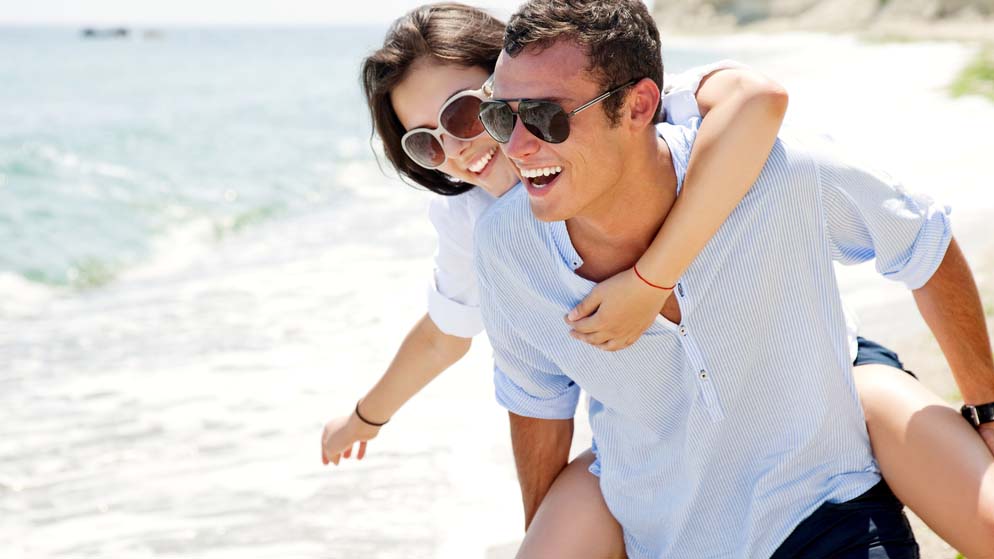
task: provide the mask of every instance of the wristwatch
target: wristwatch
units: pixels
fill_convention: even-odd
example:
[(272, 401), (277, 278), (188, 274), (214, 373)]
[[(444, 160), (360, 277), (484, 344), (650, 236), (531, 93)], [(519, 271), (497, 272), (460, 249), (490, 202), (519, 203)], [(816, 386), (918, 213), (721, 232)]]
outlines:
[(968, 422), (976, 428), (983, 424), (987, 423), (994, 422), (994, 402), (978, 405), (965, 405), (961, 407), (961, 413)]

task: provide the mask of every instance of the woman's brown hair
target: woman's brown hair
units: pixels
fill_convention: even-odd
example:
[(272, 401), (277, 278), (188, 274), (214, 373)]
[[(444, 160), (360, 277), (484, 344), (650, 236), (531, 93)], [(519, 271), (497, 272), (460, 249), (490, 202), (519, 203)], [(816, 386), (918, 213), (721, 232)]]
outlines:
[(405, 154), (401, 146), (401, 138), (406, 131), (395, 112), (389, 94), (405, 77), (411, 66), (421, 58), (430, 57), (442, 62), (468, 67), (480, 67), (492, 72), (501, 51), (505, 26), (503, 22), (476, 8), (458, 3), (425, 4), (396, 20), (389, 29), (382, 47), (364, 59), (361, 68), (361, 82), (373, 122), (373, 132), (381, 138), (387, 158), (401, 176), (409, 178), (433, 192), (443, 195), (459, 195), (473, 188), (472, 184), (453, 179), (439, 171), (426, 169), (418, 165)]

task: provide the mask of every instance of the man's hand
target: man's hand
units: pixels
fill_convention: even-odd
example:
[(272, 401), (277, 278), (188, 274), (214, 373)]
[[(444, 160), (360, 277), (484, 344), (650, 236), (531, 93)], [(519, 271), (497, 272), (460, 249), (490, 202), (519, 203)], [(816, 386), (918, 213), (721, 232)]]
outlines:
[(572, 328), (570, 336), (606, 351), (616, 351), (632, 345), (651, 325), (672, 291), (653, 288), (640, 281), (632, 269), (628, 269), (602, 282), (593, 288), (590, 294), (565, 317), (566, 323)]
[(354, 412), (348, 416), (336, 418), (328, 422), (324, 428), (321, 441), (322, 447), (322, 464), (334, 463), (337, 467), (341, 458), (350, 458), (356, 441), (360, 444), (356, 457), (359, 461), (364, 458), (367, 442), (377, 436), (380, 428), (368, 425), (360, 420)]
[(993, 455), (994, 453), (994, 423), (984, 423), (978, 428), (978, 432)]

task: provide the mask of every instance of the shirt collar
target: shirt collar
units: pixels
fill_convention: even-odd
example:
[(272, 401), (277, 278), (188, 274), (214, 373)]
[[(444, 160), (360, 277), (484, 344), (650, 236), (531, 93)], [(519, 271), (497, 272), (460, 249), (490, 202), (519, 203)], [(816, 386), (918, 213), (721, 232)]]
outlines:
[(560, 257), (567, 268), (574, 272), (584, 264), (582, 259), (572, 244), (565, 222), (566, 221), (557, 221), (549, 224), (548, 227), (552, 241), (555, 246)]

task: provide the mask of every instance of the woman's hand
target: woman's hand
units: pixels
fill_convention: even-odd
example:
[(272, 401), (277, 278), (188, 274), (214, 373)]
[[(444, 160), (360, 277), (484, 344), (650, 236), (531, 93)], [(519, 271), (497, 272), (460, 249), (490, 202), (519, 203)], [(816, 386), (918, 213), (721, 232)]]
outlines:
[(572, 328), (570, 336), (606, 351), (615, 351), (626, 348), (635, 342), (653, 322), (672, 291), (653, 288), (641, 281), (631, 268), (598, 284), (585, 299), (568, 314), (565, 320)]
[(347, 459), (351, 457), (354, 445), (357, 441), (359, 445), (356, 457), (360, 461), (365, 455), (367, 442), (377, 436), (380, 427), (371, 426), (361, 421), (354, 412), (348, 416), (336, 418), (330, 421), (325, 425), (322, 436), (322, 461), (326, 466), (329, 462), (338, 465), (341, 458)]

